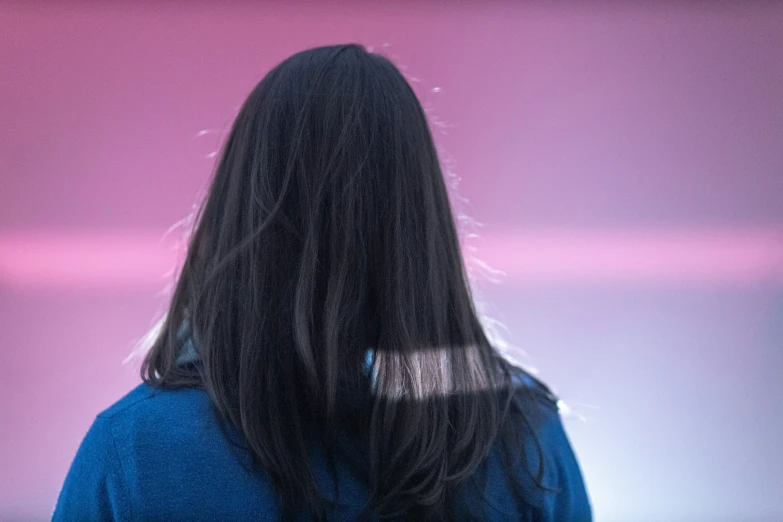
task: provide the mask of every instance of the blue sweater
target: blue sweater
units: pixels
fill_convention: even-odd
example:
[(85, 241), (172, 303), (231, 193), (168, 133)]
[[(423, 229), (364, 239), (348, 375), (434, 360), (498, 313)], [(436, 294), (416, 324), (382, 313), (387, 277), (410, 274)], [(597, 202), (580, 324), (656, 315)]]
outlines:
[[(280, 519), (279, 503), (274, 489), (264, 473), (251, 471), (251, 456), (243, 446), (238, 431), (223, 431), (205, 392), (194, 389), (170, 391), (158, 390), (142, 384), (97, 417), (82, 442), (62, 487), (53, 516), (54, 521), (131, 520), (240, 520), (271, 521)], [(467, 491), (460, 497), (466, 509), (457, 519), (472, 519), (469, 510), (487, 520), (568, 521), (591, 521), (591, 510), (581, 473), (553, 401), (541, 394), (537, 401), (537, 435), (542, 446), (545, 472), (543, 484), (552, 490), (537, 489), (529, 469), (537, 469), (539, 458), (533, 442), (525, 450), (529, 458), (528, 466), (518, 469), (518, 477), (531, 503), (517, 506), (501, 466), (499, 452), (491, 450), (486, 469), (487, 488), (483, 495)], [(339, 510), (331, 514), (333, 520), (353, 520), (368, 498), (368, 489), (356, 471), (357, 451), (347, 447), (344, 456), (338, 459), (337, 475)], [(334, 479), (321, 457), (315, 453), (312, 461), (317, 481), (324, 491), (331, 492)], [(530, 378), (525, 386), (542, 386)]]

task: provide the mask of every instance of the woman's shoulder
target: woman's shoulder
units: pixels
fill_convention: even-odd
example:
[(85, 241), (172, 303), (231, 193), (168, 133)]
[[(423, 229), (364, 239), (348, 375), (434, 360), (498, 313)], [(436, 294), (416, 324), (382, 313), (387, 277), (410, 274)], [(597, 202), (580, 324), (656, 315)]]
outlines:
[(180, 448), (187, 448), (191, 451), (211, 441), (216, 444), (220, 443), (220, 429), (219, 418), (212, 407), (207, 393), (201, 389), (193, 388), (167, 389), (155, 387), (143, 382), (97, 416), (96, 421), (105, 423), (121, 447), (133, 448), (133, 453), (144, 452), (146, 448), (155, 448), (179, 454)]
[[(489, 483), (486, 494), (488, 506), (497, 508), (493, 518), (504, 519), (502, 513), (517, 513), (532, 509), (544, 520), (584, 521), (591, 520), (591, 507), (579, 464), (574, 453), (561, 416), (561, 401), (540, 379), (529, 372), (517, 367), (512, 367), (511, 372), (515, 390), (498, 445), (493, 449), (487, 462)], [(514, 482), (527, 500), (527, 507), (509, 502), (514, 496)]]
[(554, 416), (559, 418), (559, 409), (560, 403), (558, 398), (550, 388), (532, 372), (516, 366), (510, 366), (509, 369), (512, 382), (514, 386), (514, 399), (512, 402), (516, 410), (521, 410), (529, 414), (537, 414), (551, 419)]
[(508, 413), (507, 422), (508, 427), (520, 437), (536, 441), (537, 449), (547, 453), (562, 454), (571, 452), (571, 446), (565, 431), (562, 402), (556, 394), (540, 379), (532, 373), (517, 367), (512, 368), (512, 380), (515, 386)]
[(205, 407), (209, 404), (206, 392), (195, 388), (167, 389), (154, 387), (146, 383), (141, 383), (109, 407), (98, 414), (98, 418), (109, 419), (114, 423), (121, 423), (126, 421), (161, 420), (160, 414), (165, 412), (168, 418), (173, 414), (185, 414)]
[(55, 520), (88, 519), (161, 519), (176, 520), (197, 513), (209, 520), (248, 519), (259, 513), (274, 513), (276, 508), (273, 488), (264, 475), (249, 473), (252, 461), (229, 428), (222, 426), (206, 392), (195, 388), (163, 389), (141, 384), (98, 415), (81, 444), (62, 489), (55, 515)]
[(215, 418), (210, 406), (209, 397), (205, 391), (194, 388), (166, 389), (153, 387), (146, 383), (141, 383), (119, 400), (97, 415), (97, 420), (106, 422), (115, 437), (123, 438), (180, 439), (194, 433), (194, 428), (214, 423)]

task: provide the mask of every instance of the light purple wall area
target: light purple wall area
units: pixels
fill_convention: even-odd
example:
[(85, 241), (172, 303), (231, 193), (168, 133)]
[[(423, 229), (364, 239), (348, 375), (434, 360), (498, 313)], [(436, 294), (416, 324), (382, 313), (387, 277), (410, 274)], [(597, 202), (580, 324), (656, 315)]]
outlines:
[(46, 520), (79, 441), (94, 417), (138, 382), (136, 366), (121, 363), (166, 303), (162, 294), (177, 256), (166, 230), (188, 214), (207, 184), (215, 150), (240, 103), (263, 74), (287, 55), (312, 46), (353, 41), (388, 55), (403, 68), (428, 109), (445, 165), (461, 178), (456, 208), (484, 224), (464, 248), (486, 309), (505, 324), (516, 355), (551, 385), (571, 409), (566, 424), (583, 466), (598, 521), (783, 520), (783, 451), (778, 446), (783, 420), (783, 3), (757, 2), (741, 7), (703, 2), (577, 3), (546, 8), (544, 2), (402, 2), (394, 8), (362, 3), (235, 3), (228, 8), (205, 0), (185, 8), (178, 3), (4, 3), (0, 8), (0, 520)]

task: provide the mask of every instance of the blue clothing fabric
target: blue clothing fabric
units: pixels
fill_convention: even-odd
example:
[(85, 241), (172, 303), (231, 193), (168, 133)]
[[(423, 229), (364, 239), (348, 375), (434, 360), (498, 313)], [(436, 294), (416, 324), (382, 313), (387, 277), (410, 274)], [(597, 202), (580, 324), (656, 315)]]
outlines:
[[(238, 520), (269, 521), (280, 520), (280, 507), (274, 488), (263, 472), (253, 471), (251, 455), (236, 430), (222, 428), (205, 392), (197, 389), (161, 390), (142, 384), (97, 417), (82, 442), (62, 487), (53, 516), (54, 521)], [(528, 462), (515, 471), (530, 503), (517, 506), (498, 451), (491, 450), (486, 467), (486, 489), (482, 494), (469, 488), (461, 496), (455, 519), (473, 520), (480, 519), (496, 521), (512, 520), (574, 522), (591, 521), (591, 509), (581, 473), (554, 402), (540, 393), (533, 414), (541, 453), (532, 441), (523, 448)], [(337, 507), (329, 517), (334, 520), (355, 520), (368, 498), (368, 487), (362, 479), (362, 455), (347, 441), (342, 441), (337, 458), (336, 478), (329, 471), (323, 456), (316, 450), (311, 457), (317, 482), (324, 492), (337, 491)], [(541, 455), (544, 460), (543, 490), (535, 486), (534, 477)], [(525, 376), (522, 386), (544, 386)]]

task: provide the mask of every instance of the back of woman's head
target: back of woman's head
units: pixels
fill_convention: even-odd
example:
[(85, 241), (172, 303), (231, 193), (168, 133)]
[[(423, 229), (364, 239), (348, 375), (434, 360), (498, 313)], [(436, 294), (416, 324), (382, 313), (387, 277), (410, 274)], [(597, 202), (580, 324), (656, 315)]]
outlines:
[[(488, 343), (472, 305), (445, 183), (424, 113), (412, 89), (391, 62), (354, 44), (312, 49), (290, 57), (268, 73), (245, 101), (229, 134), (207, 198), (199, 214), (186, 259), (163, 328), (146, 359), (142, 372), (147, 382), (161, 387), (200, 386), (206, 389), (221, 416), (241, 431), (257, 461), (271, 477), (288, 512), (301, 500), (315, 514), (323, 514), (324, 505), (307, 456), (315, 440), (323, 440), (328, 454), (348, 419), (360, 418), (358, 437), (367, 446), (371, 495), (367, 513), (443, 516), (455, 488), (479, 467), (498, 431), (503, 407), (496, 391), (509, 389), (508, 368)], [(198, 364), (178, 364), (183, 326), (187, 325), (197, 346)]]

